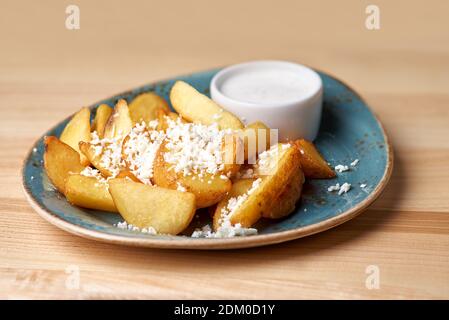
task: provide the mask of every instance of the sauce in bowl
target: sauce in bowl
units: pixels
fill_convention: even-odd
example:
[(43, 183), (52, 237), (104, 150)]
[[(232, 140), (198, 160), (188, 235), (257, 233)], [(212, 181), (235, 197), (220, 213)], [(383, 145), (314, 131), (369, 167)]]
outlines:
[(301, 98), (308, 93), (308, 83), (300, 74), (287, 70), (276, 68), (265, 68), (236, 74), (223, 80), (220, 89), (222, 93), (232, 99), (245, 102), (257, 104), (262, 106), (266, 104), (291, 102)]
[(317, 73), (309, 68), (298, 64), (281, 61), (254, 61), (225, 68), (215, 75), (211, 82), (211, 95), (213, 100), (228, 110), (244, 119), (248, 123), (259, 121), (266, 123), (271, 129), (278, 129), (279, 139), (288, 140), (303, 138), (314, 140), (318, 132), (320, 122), (322, 105), (322, 84), (321, 79)]

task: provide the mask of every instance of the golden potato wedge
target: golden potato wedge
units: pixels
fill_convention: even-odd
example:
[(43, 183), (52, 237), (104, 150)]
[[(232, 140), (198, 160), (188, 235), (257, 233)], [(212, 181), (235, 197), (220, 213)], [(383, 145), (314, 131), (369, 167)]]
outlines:
[[(260, 121), (257, 121), (246, 126), (241, 132), (244, 143), (244, 159), (249, 161), (247, 162), (254, 165), (258, 154), (270, 148), (270, 128)], [(261, 144), (259, 147), (259, 143)]]
[(300, 166), (298, 166), (296, 171), (290, 179), (282, 192), (276, 200), (272, 204), (271, 208), (268, 210), (263, 212), (262, 215), (264, 218), (277, 219), (285, 217), (292, 213), (295, 208), (296, 203), (297, 203), (301, 196), (302, 188), (304, 181), (304, 175)]
[[(278, 198), (285, 188), (289, 181), (291, 176), (295, 173), (300, 165), (299, 159), (300, 157), (299, 151), (295, 146), (278, 144), (271, 147), (268, 154), (275, 163), (268, 162), (268, 167), (262, 169), (259, 168), (255, 170), (256, 178), (261, 180), (257, 187), (247, 197), (243, 203), (230, 212), (228, 218), (232, 225), (239, 223), (244, 227), (250, 227), (255, 223), (270, 210), (273, 203)], [(258, 159), (258, 167), (265, 166), (267, 161), (267, 157), (262, 157)], [(215, 231), (220, 225), (214, 225)], [(222, 214), (222, 213), (216, 210), (216, 214)], [(219, 222), (220, 218), (214, 218)], [(223, 207), (228, 204), (222, 204)], [(277, 152), (270, 152), (277, 150)]]
[(101, 140), (104, 136), (104, 131), (107, 123), (113, 111), (113, 109), (106, 104), (100, 104), (102, 105), (98, 106), (92, 126), (91, 130), (96, 132)]
[(182, 117), (191, 122), (201, 123), (207, 125), (217, 123), (220, 129), (243, 129), (244, 125), (237, 116), (225, 110), (208, 97), (198, 92), (197, 90), (187, 83), (182, 81), (177, 81), (172, 88), (170, 94), (170, 100), (174, 108)]
[(148, 92), (139, 95), (133, 99), (129, 106), (129, 110), (130, 114), (133, 124), (140, 123), (144, 121), (148, 123), (153, 120), (157, 119), (158, 111), (161, 110), (166, 113), (170, 113), (170, 109), (167, 103), (163, 98), (152, 92)]
[(90, 112), (88, 108), (84, 107), (73, 116), (64, 129), (59, 139), (64, 143), (68, 145), (75, 150), (80, 154), (80, 160), (82, 165), (88, 165), (89, 163), (87, 159), (80, 151), (78, 146), (80, 141), (89, 142), (91, 139)]
[(50, 180), (60, 193), (65, 193), (65, 187), (68, 177), (72, 174), (80, 173), (84, 168), (84, 166), (80, 164), (80, 158), (79, 153), (69, 146), (53, 136), (49, 136), (44, 139), (45, 150), (44, 155), (44, 166), (47, 174)]
[(252, 186), (252, 185), (256, 178), (249, 178), (247, 179), (241, 179), (234, 182), (231, 189), (228, 193), (225, 198), (224, 198), (217, 204), (213, 214), (213, 224), (214, 230), (218, 229), (221, 223), (220, 220), (222, 217), (222, 209), (228, 205), (229, 199), (238, 197), (245, 194)]
[(190, 223), (195, 213), (196, 208), (195, 197), (192, 193), (166, 189), (134, 182), (129, 179), (111, 179), (109, 182), (109, 191), (119, 212), (128, 224), (129, 223), (140, 228), (146, 228), (153, 227), (158, 233), (175, 235), (183, 231)]
[(65, 186), (65, 194), (67, 199), (71, 204), (86, 208), (114, 212), (118, 212), (109, 192), (107, 183), (98, 181), (95, 177), (89, 177), (78, 174), (68, 176)]
[(110, 139), (122, 137), (124, 138), (131, 130), (133, 126), (128, 106), (125, 100), (120, 99), (115, 106), (114, 110), (107, 122), (104, 131), (104, 138)]
[(206, 174), (201, 178), (197, 176), (184, 176), (183, 173), (178, 173), (173, 170), (171, 164), (165, 162), (164, 157), (165, 148), (164, 143), (160, 148), (156, 157), (153, 169), (153, 177), (154, 183), (158, 186), (165, 188), (176, 190), (181, 187), (195, 195), (197, 208), (201, 208), (210, 206), (220, 201), (231, 188), (232, 184), (230, 180), (220, 178), (220, 175), (216, 175)]
[(80, 142), (79, 147), (81, 151), (86, 157), (93, 166), (100, 171), (103, 176), (107, 177), (111, 177), (112, 173), (109, 169), (102, 165), (102, 154), (96, 154), (96, 152), (94, 146), (89, 143), (84, 142)]
[(300, 160), (303, 171), (306, 178), (317, 179), (321, 179), (334, 178), (336, 175), (334, 171), (330, 167), (321, 155), (312, 142), (302, 139), (294, 141), (294, 143), (300, 152)]

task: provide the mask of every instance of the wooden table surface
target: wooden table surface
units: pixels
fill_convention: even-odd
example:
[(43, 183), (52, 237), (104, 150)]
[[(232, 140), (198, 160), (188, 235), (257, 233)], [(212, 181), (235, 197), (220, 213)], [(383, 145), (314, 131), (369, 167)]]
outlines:
[[(80, 30), (66, 30), (65, 23), (67, 1), (1, 1), (0, 20), (0, 109), (0, 298), (286, 298), (388, 298), (449, 298), (449, 32), (447, 16), (449, 6), (447, 1), (280, 1), (127, 1), (75, 1), (80, 9)], [(368, 210), (355, 219), (327, 232), (279, 245), (245, 250), (206, 252), (155, 250), (109, 245), (83, 239), (60, 230), (40, 218), (26, 202), (21, 187), (21, 163), (31, 144), (48, 128), (82, 106), (135, 86), (176, 75), (249, 60), (266, 58), (297, 61), (336, 75), (357, 90), (368, 102), (384, 123), (395, 149), (395, 167), (391, 181), (384, 193)], [(365, 26), (365, 7), (373, 2), (380, 7), (380, 30), (368, 30)], [(379, 270), (379, 289), (366, 285), (370, 270)]]

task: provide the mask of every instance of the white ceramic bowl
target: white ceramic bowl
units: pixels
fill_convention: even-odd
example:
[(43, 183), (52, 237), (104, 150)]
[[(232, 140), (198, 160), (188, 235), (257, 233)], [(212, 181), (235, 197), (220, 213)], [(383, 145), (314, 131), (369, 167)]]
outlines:
[(244, 63), (231, 66), (224, 69), (217, 73), (213, 78), (210, 85), (211, 97), (217, 103), (238, 116), (248, 124), (259, 120), (265, 123), (272, 129), (277, 129), (280, 141), (302, 138), (314, 141), (318, 132), (321, 118), (323, 87), (321, 79), (317, 73), (308, 67), (291, 62), (263, 60)]

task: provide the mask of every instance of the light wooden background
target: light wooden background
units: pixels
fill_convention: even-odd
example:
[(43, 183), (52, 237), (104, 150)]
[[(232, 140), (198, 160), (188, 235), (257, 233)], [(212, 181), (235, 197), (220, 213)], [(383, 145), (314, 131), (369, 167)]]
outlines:
[[(449, 29), (447, 1), (237, 1), (15, 1), (0, 1), (0, 298), (225, 298), (449, 298)], [(338, 76), (360, 92), (383, 121), (395, 147), (396, 163), (391, 183), (383, 195), (371, 208), (354, 220), (327, 232), (288, 243), (257, 249), (220, 252), (169, 251), (122, 247), (98, 243), (67, 234), (41, 219), (28, 205), (21, 190), (20, 167), (29, 145), (48, 128), (80, 107), (129, 88), (171, 76), (243, 61), (264, 58), (292, 60), (313, 66)], [(75, 32), (65, 29), (65, 7), (73, 2), (81, 8), (81, 29)], [(381, 11), (381, 30), (369, 31), (364, 26), (366, 4), (378, 4)], [(376, 264), (380, 271), (380, 289), (371, 291), (365, 287), (366, 267)], [(80, 268), (80, 288), (72, 290), (66, 285), (72, 268)]]

